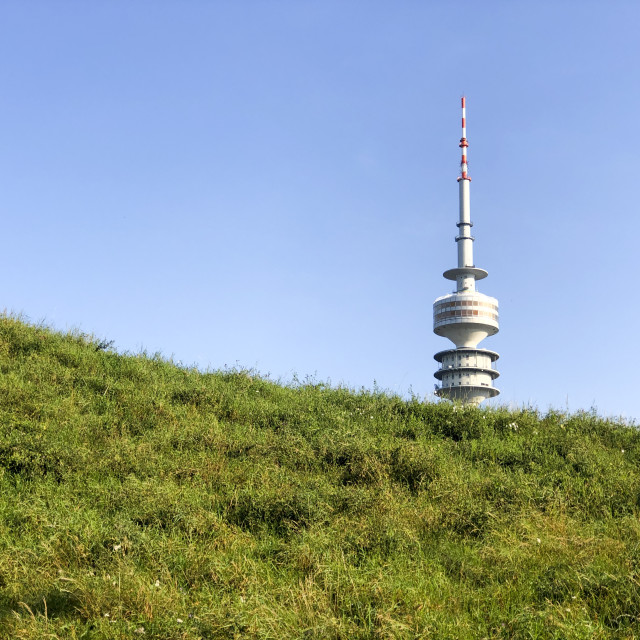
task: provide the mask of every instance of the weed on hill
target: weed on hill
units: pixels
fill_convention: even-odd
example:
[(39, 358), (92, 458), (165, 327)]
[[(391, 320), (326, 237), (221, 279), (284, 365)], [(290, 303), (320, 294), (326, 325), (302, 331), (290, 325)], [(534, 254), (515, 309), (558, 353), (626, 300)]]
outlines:
[(283, 386), (246, 370), (201, 373), (154, 356), (117, 354), (110, 343), (79, 334), (65, 335), (4, 316), (0, 320), (0, 636), (9, 638), (310, 639), (561, 639), (634, 638), (640, 635), (640, 436), (636, 428), (587, 413), (572, 414), (466, 408), (314, 383)]

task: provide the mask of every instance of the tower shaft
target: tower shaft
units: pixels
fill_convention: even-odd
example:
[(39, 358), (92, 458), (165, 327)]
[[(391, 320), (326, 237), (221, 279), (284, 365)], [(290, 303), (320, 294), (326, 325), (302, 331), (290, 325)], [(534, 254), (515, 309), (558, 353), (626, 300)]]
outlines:
[[(474, 238), (470, 235), (472, 224), (470, 217), (470, 178), (459, 179), (459, 220), (457, 224), (459, 230), (459, 234), (456, 238), (458, 253), (458, 268), (463, 269), (466, 267), (474, 268), (473, 253), (473, 246)], [(462, 273), (456, 277), (458, 291), (475, 291), (475, 278), (470, 274), (466, 273)]]

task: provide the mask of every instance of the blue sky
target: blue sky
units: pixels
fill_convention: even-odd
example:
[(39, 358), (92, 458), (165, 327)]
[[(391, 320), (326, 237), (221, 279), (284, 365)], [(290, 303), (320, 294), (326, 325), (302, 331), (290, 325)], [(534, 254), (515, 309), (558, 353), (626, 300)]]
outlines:
[(637, 270), (638, 187), (635, 124), (639, 104), (640, 4), (629, 1), (449, 2), (324, 0), (124, 1), (4, 0), (0, 6), (0, 218), (2, 225), (0, 307), (63, 330), (75, 328), (115, 342), (120, 351), (148, 350), (200, 368), (241, 365), (287, 381), (295, 374), (356, 388), (373, 386), (428, 397), (433, 391), (434, 354), (450, 344), (432, 333), (432, 301), (453, 286), (440, 275), (456, 262), (459, 97), (466, 93), (476, 264), (490, 272), (478, 289), (501, 301), (501, 332), (481, 344), (501, 353), (498, 404), (574, 410), (596, 408), (600, 414), (640, 420)]

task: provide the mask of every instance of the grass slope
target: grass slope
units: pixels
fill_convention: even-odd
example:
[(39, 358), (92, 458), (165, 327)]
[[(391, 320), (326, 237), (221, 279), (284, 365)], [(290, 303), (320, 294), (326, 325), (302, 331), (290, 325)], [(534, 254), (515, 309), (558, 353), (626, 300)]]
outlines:
[(325, 638), (560, 638), (633, 638), (640, 635), (640, 523), (638, 519), (640, 436), (637, 430), (593, 415), (466, 409), (312, 384), (288, 388), (241, 370), (203, 374), (148, 355), (118, 355), (90, 336), (61, 334), (2, 316), (0, 323), (0, 632), (2, 638)]

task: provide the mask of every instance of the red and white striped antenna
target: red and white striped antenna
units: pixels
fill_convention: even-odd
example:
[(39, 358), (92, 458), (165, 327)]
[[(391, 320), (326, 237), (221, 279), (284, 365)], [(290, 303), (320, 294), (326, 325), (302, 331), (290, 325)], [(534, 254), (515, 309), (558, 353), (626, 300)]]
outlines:
[(468, 175), (467, 156), (468, 141), (466, 135), (466, 98), (464, 95), (461, 99), (462, 115), (462, 135), (459, 146), (462, 150), (461, 163), (461, 177), (458, 179), (467, 180), (472, 180)]

